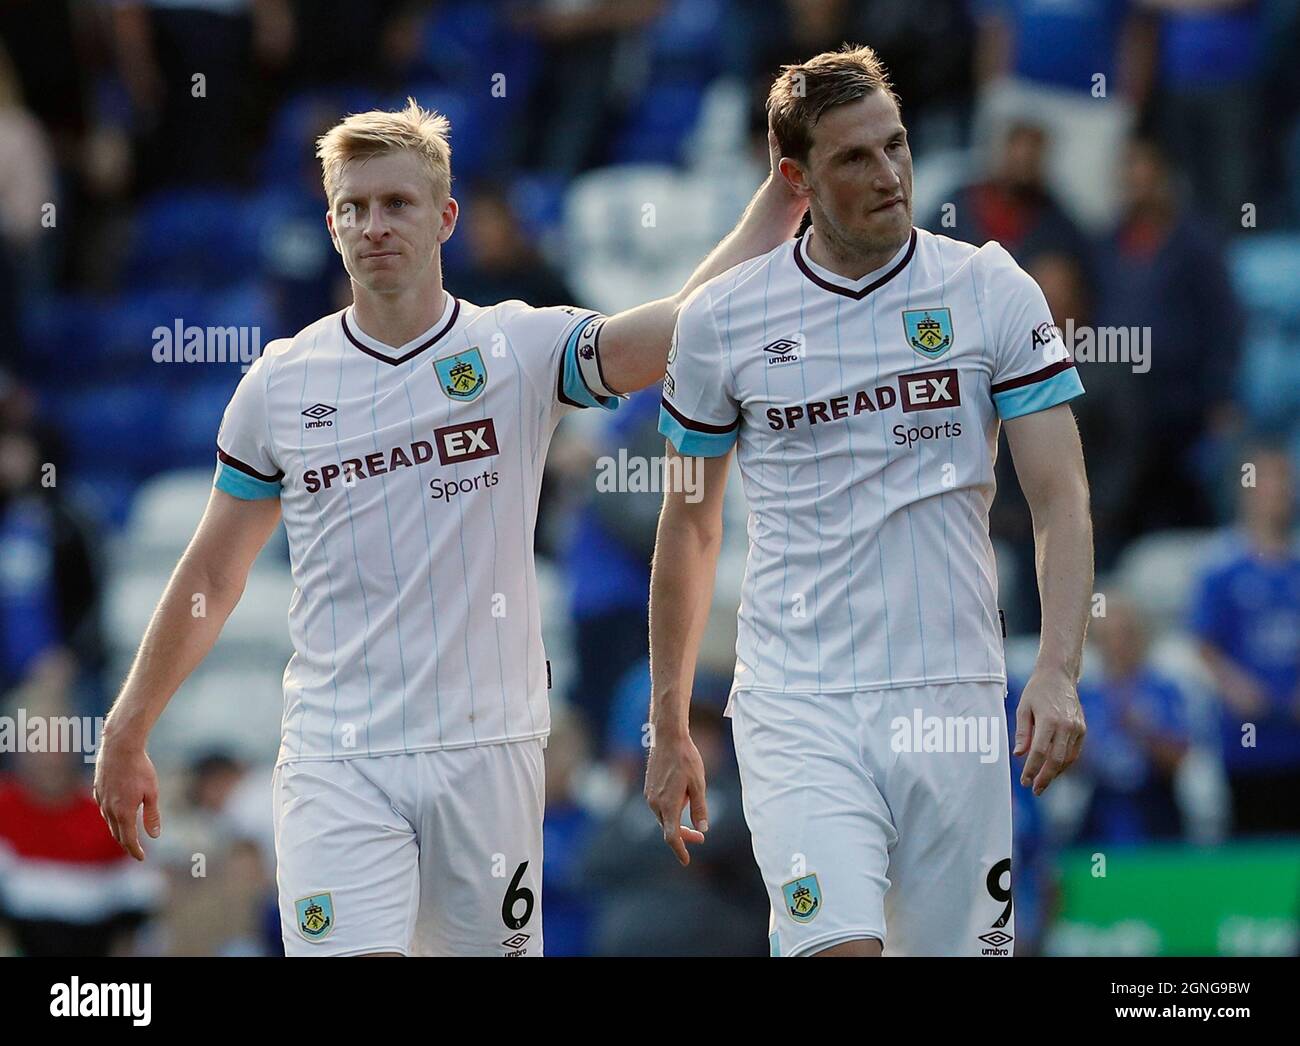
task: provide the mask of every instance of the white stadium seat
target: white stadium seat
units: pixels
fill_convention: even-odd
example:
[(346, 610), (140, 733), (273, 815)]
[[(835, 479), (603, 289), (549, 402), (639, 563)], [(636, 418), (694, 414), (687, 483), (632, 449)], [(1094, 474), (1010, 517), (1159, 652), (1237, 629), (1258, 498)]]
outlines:
[(1221, 532), (1213, 530), (1171, 530), (1144, 535), (1130, 544), (1121, 557), (1115, 573), (1119, 585), (1149, 617), (1153, 635), (1181, 624), (1186, 614), (1196, 578), (1206, 566), (1211, 551), (1221, 539)]

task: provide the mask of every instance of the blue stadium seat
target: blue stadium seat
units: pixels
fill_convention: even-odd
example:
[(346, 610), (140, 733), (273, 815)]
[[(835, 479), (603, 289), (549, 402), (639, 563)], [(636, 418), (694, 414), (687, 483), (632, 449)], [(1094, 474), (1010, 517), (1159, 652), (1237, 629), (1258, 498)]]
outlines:
[(420, 47), (413, 72), (420, 78), (450, 85), (474, 95), (490, 90), (491, 80), (484, 82), (484, 55), (491, 55), (490, 70), (505, 75), (506, 97), (494, 101), (508, 105), (515, 101), (522, 105), (528, 97), (539, 67), (539, 49), (531, 36), (512, 30), (499, 6), (484, 4), (475, 0), (454, 0), (440, 5), (424, 22)]
[(649, 30), (652, 75), (654, 79), (689, 78), (705, 82), (710, 81), (720, 73), (726, 12), (723, 0), (673, 0), (665, 13)]
[(243, 375), (239, 368), (227, 366), (225, 371), (207, 374), (190, 384), (182, 394), (170, 394), (157, 422), (164, 435), (160, 452), (155, 455), (158, 468), (187, 468), (207, 466), (215, 462), (215, 442), (222, 415), (239, 380)]
[(464, 91), (435, 82), (409, 83), (404, 89), (378, 103), (381, 108), (396, 109), (404, 106), (408, 96), (415, 98), (418, 103), (447, 117), (451, 126), (450, 138), (453, 172), (456, 179), (471, 178), (483, 172), (491, 153), (492, 122), (489, 108), (493, 102), (488, 92), (488, 85), (483, 85), (476, 91)]
[(1300, 414), (1300, 235), (1262, 234), (1245, 238), (1231, 248), (1230, 261), (1234, 284), (1243, 306), (1245, 329), (1238, 383), (1244, 407), (1256, 427), (1272, 431), (1297, 431)]
[(1287, 431), (1293, 428), (1300, 432), (1297, 420), (1300, 416), (1300, 327), (1294, 324), (1267, 332), (1255, 331), (1248, 334), (1244, 341), (1239, 369), (1239, 392), (1245, 408), (1254, 426), (1264, 431)]
[(134, 499), (141, 482), (139, 476), (111, 470), (97, 469), (75, 475), (69, 486), (78, 505), (90, 513), (96, 521), (117, 530), (122, 528), (129, 516)]
[(1257, 318), (1258, 310), (1264, 310), (1276, 316), (1300, 318), (1300, 236), (1289, 234), (1273, 234), (1261, 233), (1240, 238), (1230, 249), (1230, 265), (1236, 290), (1247, 310), (1247, 321)]
[(56, 380), (61, 383), (90, 379), (89, 371), (96, 363), (104, 313), (111, 311), (111, 303), (103, 298), (74, 294), (53, 294), (26, 301), (21, 316), (27, 373), (36, 381)]
[(642, 163), (680, 164), (685, 140), (698, 119), (704, 92), (704, 85), (696, 82), (678, 82), (651, 86), (642, 97), (617, 137), (613, 151), (613, 162), (619, 164)]
[(536, 239), (563, 226), (565, 202), (569, 181), (562, 175), (538, 173), (519, 176), (512, 181), (509, 191), (510, 201), (529, 238)]
[(337, 121), (346, 112), (341, 92), (311, 91), (291, 96), (279, 109), (272, 120), (259, 164), (259, 181), (265, 185), (281, 186), (297, 183), (317, 162), (314, 155), (314, 139), (323, 128)]
[(145, 200), (138, 210), (132, 245), (124, 273), (125, 285), (166, 286), (219, 286), (237, 276), (244, 276), (256, 270), (259, 254), (259, 226), (248, 198), (232, 191), (216, 189), (195, 189), (164, 192)]
[(162, 374), (169, 365), (154, 360), (155, 347), (161, 352), (175, 341), (176, 323), (180, 323), (182, 327), (207, 324), (208, 296), (203, 290), (179, 288), (137, 290), (123, 294), (113, 306), (101, 313), (96, 338), (96, 354), (102, 363), (141, 374), (157, 367)]
[(257, 329), (250, 332), (250, 340), (258, 336), (262, 347), (281, 334), (279, 322), (274, 309), (272, 300), (262, 281), (250, 280), (221, 289), (206, 296), (203, 305), (205, 323), (223, 326), (235, 325)]
[(162, 382), (158, 380), (125, 382), (72, 391), (62, 391), (44, 404), (45, 414), (58, 428), (66, 442), (70, 466), (76, 475), (88, 475), (96, 472), (119, 476), (144, 475), (160, 466), (159, 453), (163, 435), (163, 409), (166, 399)]

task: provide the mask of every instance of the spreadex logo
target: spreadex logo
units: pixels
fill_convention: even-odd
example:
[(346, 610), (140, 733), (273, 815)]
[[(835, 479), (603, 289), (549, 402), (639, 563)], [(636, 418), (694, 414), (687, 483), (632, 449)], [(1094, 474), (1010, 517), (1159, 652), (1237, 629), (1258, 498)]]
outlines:
[[(493, 420), (487, 418), (433, 429), (432, 440), (416, 440), (371, 453), (363, 457), (345, 459), (305, 471), (303, 475), (304, 486), (310, 494), (340, 486), (349, 486), (361, 481), (432, 461), (435, 453), (443, 466), (452, 465), (498, 455), (499, 446)], [(499, 474), (486, 471), (472, 477), (447, 480), (437, 476), (429, 483), (435, 500), (449, 500), (457, 494), (493, 486), (499, 482)]]
[[(904, 413), (953, 408), (961, 405), (959, 373), (955, 368), (922, 372), (913, 372), (899, 376), (896, 385), (883, 385), (824, 400), (767, 409), (766, 414), (771, 431), (779, 431), (840, 421), (864, 413), (875, 413), (898, 405)], [(893, 428), (894, 444), (909, 446), (922, 439), (959, 437), (963, 432), (960, 421), (947, 421), (940, 425), (909, 426), (897, 425)]]

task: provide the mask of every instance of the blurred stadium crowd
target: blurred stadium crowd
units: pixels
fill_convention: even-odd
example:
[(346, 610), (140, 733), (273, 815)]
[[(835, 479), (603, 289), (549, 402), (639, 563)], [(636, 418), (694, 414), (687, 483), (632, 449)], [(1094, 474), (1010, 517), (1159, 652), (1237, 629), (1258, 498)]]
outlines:
[[(449, 116), (461, 227), (445, 249), (447, 287), (462, 299), (618, 308), (673, 291), (734, 220), (766, 168), (762, 99), (778, 66), (851, 41), (872, 44), (892, 71), (913, 144), (916, 224), (978, 244), (996, 238), (1040, 281), (1060, 325), (1132, 332), (1125, 359), (1078, 358), (1088, 395), (1076, 403), (1092, 485), (1099, 576), (1082, 693), (1091, 729), (1083, 763), (1042, 801), (1016, 794), (1018, 952), (1051, 951), (1061, 847), (1105, 848), (1160, 841), (1221, 848), (1240, 836), (1300, 838), (1300, 568), (1295, 515), (1300, 425), (1300, 4), (1287, 0), (543, 0), (503, 2), (368, 0), (10, 0), (0, 21), (0, 714), (95, 716), (104, 712), (209, 491), (217, 422), (249, 356), (222, 361), (158, 361), (158, 328), (237, 328), (252, 350), (348, 303), (346, 277), (329, 243), (313, 139), (343, 114), (415, 98)], [(710, 772), (711, 834), (687, 872), (677, 867), (640, 795), (648, 688), (646, 608), (658, 493), (596, 493), (600, 457), (660, 455), (657, 390), (646, 390), (612, 416), (567, 420), (553, 448), (538, 537), (548, 653), (556, 669), (555, 730), (547, 754), (545, 934), (548, 954), (765, 954), (766, 900), (749, 848), (722, 709), (734, 656), (734, 612), (745, 550), (743, 494), (731, 483), (727, 541), (696, 700), (696, 739)], [(120, 857), (89, 796), (89, 768), (79, 756), (0, 753), (0, 953), (277, 954), (269, 783), (278, 734), (290, 582), (283, 541), (264, 553), (216, 651), (172, 703), (149, 747), (163, 782), (164, 832), (143, 869)], [(1003, 454), (994, 517), (1014, 700), (1033, 661), (1038, 626), (1031, 521)]]

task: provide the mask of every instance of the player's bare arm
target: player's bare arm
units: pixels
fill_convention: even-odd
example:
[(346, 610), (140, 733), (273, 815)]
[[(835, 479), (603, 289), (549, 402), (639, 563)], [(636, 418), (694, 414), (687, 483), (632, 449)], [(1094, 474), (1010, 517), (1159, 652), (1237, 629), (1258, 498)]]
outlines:
[(618, 393), (632, 392), (662, 380), (678, 309), (695, 288), (738, 264), (771, 251), (795, 234), (808, 202), (792, 192), (786, 179), (776, 172), (781, 159), (774, 137), (769, 131), (769, 153), (772, 166), (767, 179), (753, 197), (737, 225), (700, 264), (678, 294), (653, 301), (609, 317), (600, 333), (601, 370), (609, 386)]
[[(213, 647), (225, 622), (241, 597), (251, 565), (281, 519), (278, 498), (243, 500), (214, 488), (199, 525), (159, 601), (120, 694), (107, 717), (95, 772), (93, 795), (112, 834), (122, 848), (138, 860), (145, 859), (137, 828), (140, 807), (144, 808), (143, 824), (151, 838), (161, 835), (157, 777), (146, 751), (147, 736), (175, 692)], [(194, 613), (195, 595), (204, 596), (204, 614)]]
[[(644, 797), (663, 827), (664, 839), (684, 866), (691, 861), (686, 843), (701, 844), (708, 827), (703, 762), (689, 735), (689, 709), (697, 656), (708, 617), (722, 537), (722, 510), (727, 476), (733, 451), (721, 456), (703, 458), (702, 498), (692, 504), (683, 490), (667, 490), (657, 532), (650, 591), (651, 738)], [(693, 828), (681, 824), (682, 811), (689, 802)], [(667, 465), (667, 474), (685, 475), (679, 470), (686, 462)], [(669, 440), (665, 452), (670, 459), (682, 457)]]
[(1086, 729), (1077, 689), (1093, 584), (1093, 544), (1087, 479), (1077, 427), (1068, 404), (1008, 420), (1005, 426), (1013, 462), (1032, 514), (1042, 615), (1040, 646), (1035, 668), (1023, 692), (1016, 714), (1015, 755), (1027, 755), (1021, 778), (1038, 796), (1079, 757)]

